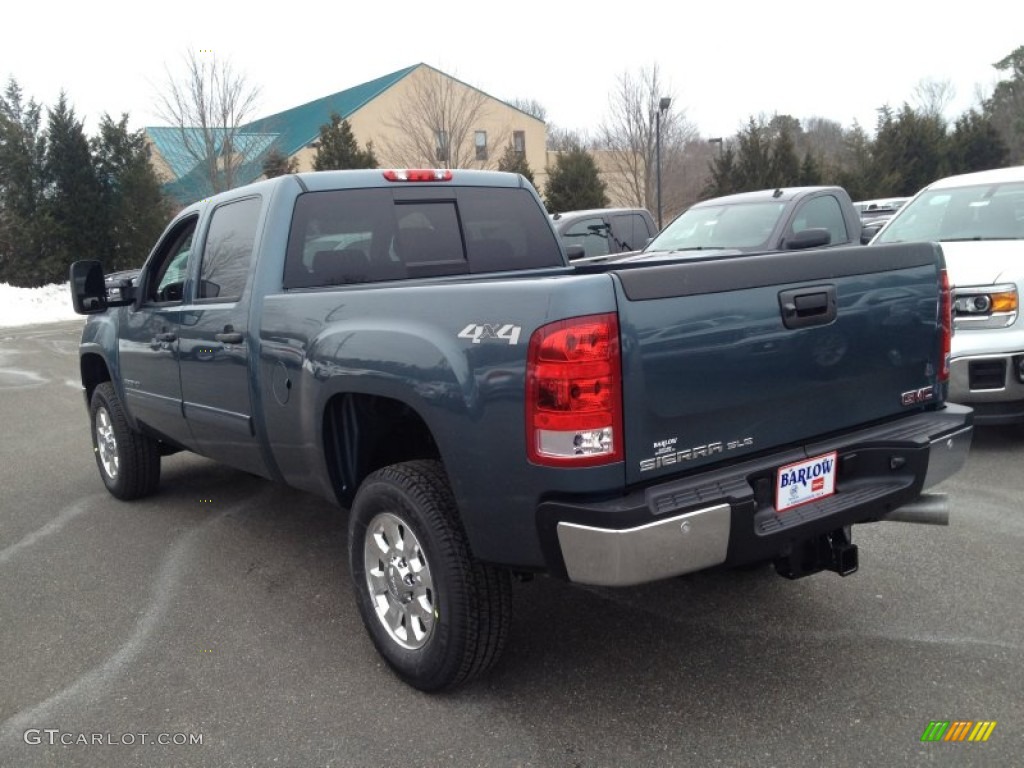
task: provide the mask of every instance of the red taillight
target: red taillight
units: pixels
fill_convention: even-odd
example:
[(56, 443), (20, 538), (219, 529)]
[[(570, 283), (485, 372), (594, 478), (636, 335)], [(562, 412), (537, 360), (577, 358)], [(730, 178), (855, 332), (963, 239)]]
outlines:
[(403, 170), (393, 169), (383, 171), (384, 178), (389, 181), (410, 181), (414, 182), (421, 181), (450, 181), (452, 178), (452, 171), (448, 169), (407, 169)]
[(531, 338), (528, 352), (526, 398), (527, 451), (529, 460), (538, 464), (558, 466), (589, 466), (620, 461), (623, 455), (622, 400), (618, 321), (614, 312), (573, 318), (549, 324), (536, 330)]
[(938, 377), (938, 381), (948, 381), (950, 373), (952, 325), (952, 296), (947, 271), (944, 269), (940, 271), (939, 280), (940, 295), (939, 304), (939, 313), (941, 352), (940, 368)]

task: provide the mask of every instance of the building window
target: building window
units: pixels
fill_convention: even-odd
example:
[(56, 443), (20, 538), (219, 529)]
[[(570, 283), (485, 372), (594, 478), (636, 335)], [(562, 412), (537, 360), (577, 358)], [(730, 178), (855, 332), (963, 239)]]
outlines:
[(516, 154), (525, 154), (525, 131), (513, 131), (513, 149)]
[(439, 162), (449, 162), (449, 142), (448, 133), (442, 130), (438, 130), (435, 135), (436, 143), (436, 157)]
[(480, 161), (487, 160), (488, 156), (487, 143), (487, 136), (486, 131), (475, 131), (475, 141), (476, 159)]

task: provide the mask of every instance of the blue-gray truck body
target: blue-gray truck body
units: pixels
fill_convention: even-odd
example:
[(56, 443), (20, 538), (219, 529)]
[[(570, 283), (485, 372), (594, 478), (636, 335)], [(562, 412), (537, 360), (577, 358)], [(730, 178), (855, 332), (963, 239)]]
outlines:
[[(886, 519), (961, 466), (971, 437), (970, 410), (944, 404), (949, 305), (942, 292), (943, 254), (931, 243), (758, 254), (570, 267), (533, 188), (516, 175), (455, 170), (446, 180), (392, 181), (379, 171), (289, 175), (218, 195), (181, 211), (137, 277), (112, 286), (85, 326), (81, 347), (83, 385), (89, 402), (98, 383), (111, 382), (131, 426), (169, 451), (184, 449), (348, 505), (366, 475), (388, 464), (420, 458), (442, 463), (474, 558), (519, 571), (544, 571), (585, 583), (630, 584), (718, 565), (793, 557), (805, 545), (856, 523)], [(614, 319), (611, 461), (598, 454), (573, 465), (573, 456), (537, 460), (532, 405), (530, 339), (551, 323), (594, 316)], [(779, 510), (780, 469), (834, 453), (834, 493)], [(406, 258), (398, 251), (403, 234), (436, 232), (421, 222), (442, 210), (455, 216), (457, 255)], [(331, 226), (330, 211), (379, 221)], [(115, 286), (131, 303), (105, 308)], [(167, 264), (175, 254), (179, 280), (170, 280)], [(238, 285), (238, 295), (223, 296), (226, 284)], [(807, 572), (829, 564), (814, 559)]]

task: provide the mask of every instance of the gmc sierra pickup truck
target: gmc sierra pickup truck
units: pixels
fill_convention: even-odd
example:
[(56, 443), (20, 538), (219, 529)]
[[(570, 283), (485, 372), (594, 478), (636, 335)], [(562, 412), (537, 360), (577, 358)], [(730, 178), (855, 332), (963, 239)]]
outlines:
[(423, 690), (449, 689), (491, 667), (507, 639), (512, 575), (545, 573), (586, 585), (632, 585), (713, 567), (769, 562), (790, 579), (825, 570), (851, 574), (859, 564), (851, 526), (881, 520), (943, 522), (942, 495), (926, 491), (962, 466), (973, 434), (970, 409), (946, 404), (951, 301), (939, 246), (921, 243), (722, 257), (704, 252), (664, 262), (571, 266), (533, 187), (520, 176), (493, 172), (412, 170), (305, 173), (259, 182), (191, 205), (174, 218), (139, 272), (106, 282), (99, 262), (78, 262), (71, 269), (73, 304), (89, 317), (81, 343), (81, 375), (100, 476), (114, 497), (134, 500), (158, 489), (161, 456), (185, 449), (335, 501), (349, 510), (349, 566), (359, 611), (375, 647), (401, 678)]

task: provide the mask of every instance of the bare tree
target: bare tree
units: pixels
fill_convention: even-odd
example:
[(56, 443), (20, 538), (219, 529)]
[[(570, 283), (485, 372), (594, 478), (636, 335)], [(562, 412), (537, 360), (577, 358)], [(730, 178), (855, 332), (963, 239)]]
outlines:
[(801, 141), (797, 144), (798, 151), (803, 155), (809, 154), (817, 161), (833, 167), (840, 165), (846, 151), (843, 125), (837, 121), (818, 116), (813, 116), (802, 120), (804, 128)]
[[(610, 196), (624, 204), (654, 209), (657, 204), (656, 193), (657, 137), (660, 132), (663, 208), (677, 208), (681, 202), (670, 199), (669, 189), (679, 186), (675, 177), (683, 175), (684, 146), (698, 135), (696, 129), (685, 117), (685, 110), (680, 109), (671, 89), (662, 79), (657, 63), (649, 69), (643, 68), (636, 75), (626, 72), (620, 76), (616, 87), (609, 97), (609, 116), (600, 128), (599, 143), (605, 154), (604, 166)], [(667, 101), (666, 109), (660, 108)], [(672, 192), (671, 197), (679, 196)]]
[(542, 121), (546, 121), (547, 117), (547, 110), (540, 102), (535, 99), (530, 99), (521, 97), (517, 97), (506, 102), (511, 106)]
[(263, 137), (247, 134), (241, 128), (252, 118), (260, 88), (249, 84), (245, 76), (235, 71), (230, 62), (218, 59), (214, 53), (189, 49), (184, 56), (185, 74), (178, 79), (168, 71), (164, 90), (159, 94), (157, 107), (160, 117), (177, 130), (181, 140), (181, 149), (195, 164), (194, 168), (209, 184), (214, 193), (237, 186), (239, 169), (245, 163), (254, 159), (251, 155), (264, 141)]
[(393, 137), (382, 142), (389, 162), (409, 167), (478, 168), (495, 167), (501, 152), (491, 151), (508, 143), (508, 135), (488, 136), (485, 153), (480, 157), (475, 142), (475, 133), (489, 116), (489, 96), (424, 64), (414, 75), (400, 109), (383, 123), (393, 131)]
[(916, 112), (929, 117), (934, 117), (946, 122), (944, 115), (946, 109), (955, 97), (956, 91), (950, 79), (937, 80), (930, 78), (923, 78), (915, 85), (913, 93), (913, 102)]

